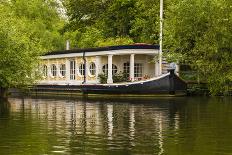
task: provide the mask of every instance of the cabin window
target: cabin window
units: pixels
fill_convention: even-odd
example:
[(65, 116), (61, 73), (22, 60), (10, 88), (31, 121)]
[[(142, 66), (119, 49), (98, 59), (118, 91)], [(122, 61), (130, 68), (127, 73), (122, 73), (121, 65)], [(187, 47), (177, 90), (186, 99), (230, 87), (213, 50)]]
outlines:
[(55, 64), (52, 64), (51, 69), (52, 76), (54, 76), (54, 78), (57, 74), (57, 68)]
[(130, 71), (130, 63), (128, 62), (126, 63), (124, 63), (123, 68), (123, 73), (127, 76), (125, 77), (129, 77)]
[(83, 62), (82, 64), (80, 64), (79, 68), (79, 72), (83, 77), (85, 74), (85, 64)]
[(134, 66), (134, 77), (137, 78), (142, 78), (143, 74), (143, 64), (141, 63), (135, 63)]
[(70, 63), (70, 80), (75, 80), (76, 72), (76, 64), (75, 60), (71, 60)]
[(96, 75), (96, 67), (95, 63), (91, 63), (89, 67), (90, 74), (92, 75)]
[[(106, 74), (107, 76), (108, 72), (108, 64), (105, 64), (102, 69), (104, 74)], [(117, 66), (113, 64), (112, 65), (112, 73), (114, 76), (117, 72)]]
[(60, 67), (60, 74), (63, 76), (65, 76), (66, 72), (66, 68), (65, 64), (61, 64)]
[(45, 65), (43, 65), (43, 76), (46, 77), (47, 77), (47, 66)]

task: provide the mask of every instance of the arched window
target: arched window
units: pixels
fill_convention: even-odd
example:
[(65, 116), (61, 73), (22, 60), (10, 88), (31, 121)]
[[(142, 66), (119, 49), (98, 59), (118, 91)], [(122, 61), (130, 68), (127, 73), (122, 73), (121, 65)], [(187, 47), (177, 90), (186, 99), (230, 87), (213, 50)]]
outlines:
[[(107, 76), (108, 72), (108, 64), (105, 64), (102, 69), (104, 74), (106, 74)], [(112, 65), (112, 73), (114, 76), (117, 72), (117, 66), (113, 64)]]
[(104, 74), (108, 74), (108, 64), (104, 65), (103, 64), (102, 70)]
[(83, 62), (81, 65), (80, 63), (79, 70), (80, 75), (84, 76), (85, 74), (85, 64)]
[(112, 65), (112, 73), (113, 75), (117, 73), (117, 66), (113, 64)]
[(55, 64), (52, 64), (51, 69), (52, 76), (56, 76), (57, 74), (57, 68)]
[(89, 67), (90, 74), (92, 75), (96, 75), (96, 67), (95, 63), (91, 63)]
[(47, 77), (47, 66), (45, 65), (43, 65), (43, 76), (46, 77)]
[(60, 67), (60, 74), (63, 76), (65, 76), (66, 72), (66, 68), (65, 64), (61, 64)]

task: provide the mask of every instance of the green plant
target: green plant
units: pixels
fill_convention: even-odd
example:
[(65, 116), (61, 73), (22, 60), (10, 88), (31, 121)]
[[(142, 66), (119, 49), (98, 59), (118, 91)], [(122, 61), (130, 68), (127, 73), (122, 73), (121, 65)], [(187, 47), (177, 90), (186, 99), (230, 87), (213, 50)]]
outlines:
[(107, 83), (107, 75), (102, 73), (98, 75), (99, 80), (100, 78), (100, 83), (103, 84)]
[[(114, 83), (122, 82), (126, 82), (129, 81), (128, 75), (126, 73), (122, 72), (119, 73), (115, 74), (114, 74), (112, 78), (113, 78)], [(100, 83), (103, 84), (107, 83), (107, 78), (109, 77), (105, 74), (102, 73), (98, 75), (99, 80), (100, 78)]]
[(128, 78), (126, 73), (121, 72), (113, 75), (113, 80), (115, 83), (120, 82), (124, 82), (128, 81)]

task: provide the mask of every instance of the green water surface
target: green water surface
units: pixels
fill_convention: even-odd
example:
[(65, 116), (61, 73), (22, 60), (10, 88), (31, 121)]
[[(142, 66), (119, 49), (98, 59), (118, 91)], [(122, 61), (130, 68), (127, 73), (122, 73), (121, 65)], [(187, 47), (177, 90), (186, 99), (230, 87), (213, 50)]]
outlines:
[(147, 100), (143, 99), (118, 100), (80, 100), (58, 99), (26, 99), (12, 98), (7, 102), (1, 101), (0, 108), (0, 155), (35, 155), (56, 154), (67, 155), (71, 154), (90, 155), (163, 155), (232, 155), (232, 98), (206, 98), (200, 97), (194, 98), (180, 97), (178, 98), (167, 98), (151, 99)]

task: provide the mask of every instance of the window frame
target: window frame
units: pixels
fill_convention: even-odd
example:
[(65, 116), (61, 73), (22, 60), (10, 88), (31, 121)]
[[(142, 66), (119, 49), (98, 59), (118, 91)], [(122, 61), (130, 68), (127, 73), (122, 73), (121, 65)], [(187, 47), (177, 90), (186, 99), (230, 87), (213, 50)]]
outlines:
[(129, 79), (130, 75), (130, 63), (129, 62), (125, 62), (124, 64), (123, 62), (123, 73), (126, 74), (126, 75)]
[(79, 66), (79, 73), (82, 78), (85, 74), (85, 64), (83, 63), (82, 62)]
[(67, 76), (66, 75), (66, 64), (60, 64), (59, 68), (60, 70), (60, 75), (63, 77)]
[[(108, 64), (106, 64), (102, 66), (102, 70), (103, 74), (108, 75)], [(114, 75), (118, 73), (118, 67), (116, 65), (112, 64), (112, 75)]]
[(144, 70), (143, 63), (134, 63), (134, 77), (138, 79), (141, 78), (143, 78), (143, 74)]
[(70, 66), (70, 80), (75, 80), (76, 78), (76, 61), (74, 60), (69, 60)]
[(57, 76), (57, 66), (54, 64), (52, 64), (51, 67), (51, 74), (53, 78)]
[(91, 76), (96, 76), (96, 64), (93, 62), (91, 62), (89, 66), (89, 72)]

